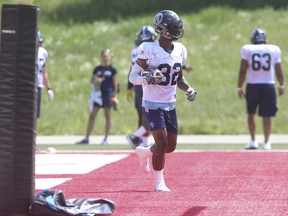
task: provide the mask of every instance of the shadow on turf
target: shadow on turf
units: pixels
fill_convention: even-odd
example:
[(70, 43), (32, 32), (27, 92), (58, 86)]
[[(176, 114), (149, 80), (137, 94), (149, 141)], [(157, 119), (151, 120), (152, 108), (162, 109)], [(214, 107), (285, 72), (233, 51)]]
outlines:
[(204, 206), (196, 206), (192, 207), (186, 211), (186, 212), (181, 215), (182, 216), (195, 216), (197, 215), (207, 207)]

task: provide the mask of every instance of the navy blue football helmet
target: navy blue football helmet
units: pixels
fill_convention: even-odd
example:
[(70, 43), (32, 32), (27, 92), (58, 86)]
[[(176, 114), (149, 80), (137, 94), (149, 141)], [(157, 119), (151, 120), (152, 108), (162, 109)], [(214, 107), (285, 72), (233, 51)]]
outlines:
[(137, 46), (141, 44), (143, 42), (152, 42), (156, 40), (157, 35), (154, 28), (150, 26), (144, 25), (146, 26), (144, 26), (136, 33), (135, 38), (135, 42)]
[(184, 33), (184, 29), (182, 20), (179, 17), (176, 13), (170, 10), (162, 10), (156, 14), (153, 20), (154, 25), (155, 27), (155, 31), (160, 34), (164, 36), (165, 38), (173, 40), (176, 40), (182, 37)]
[(261, 29), (258, 28), (256, 29), (251, 33), (251, 37), (250, 38), (252, 44), (259, 44), (266, 43), (267, 36), (266, 35), (265, 31)]

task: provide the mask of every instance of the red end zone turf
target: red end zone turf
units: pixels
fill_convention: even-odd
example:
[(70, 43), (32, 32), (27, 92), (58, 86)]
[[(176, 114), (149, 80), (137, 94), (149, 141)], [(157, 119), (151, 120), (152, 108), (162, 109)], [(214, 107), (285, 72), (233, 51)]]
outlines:
[(54, 188), (63, 190), (67, 198), (105, 198), (110, 199), (117, 204), (116, 210), (113, 215), (122, 216), (164, 216), (222, 215), (262, 215), (288, 215), (288, 152), (255, 152), (241, 151), (239, 152), (179, 152), (170, 154), (166, 156), (166, 160), (165, 177), (167, 186), (171, 189), (170, 193), (159, 193), (153, 192), (153, 173), (145, 174), (140, 171), (138, 159), (134, 153), (126, 158), (108, 165), (84, 175), (77, 175), (71, 180)]

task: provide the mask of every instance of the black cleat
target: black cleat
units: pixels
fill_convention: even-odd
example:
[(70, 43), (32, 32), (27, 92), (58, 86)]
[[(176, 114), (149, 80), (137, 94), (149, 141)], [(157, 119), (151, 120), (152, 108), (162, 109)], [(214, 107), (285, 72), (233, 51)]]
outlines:
[(132, 148), (132, 149), (136, 149), (136, 147), (140, 145), (142, 143), (142, 139), (141, 138), (134, 135), (128, 135), (127, 138), (128, 141)]
[(75, 143), (77, 144), (89, 144), (89, 139), (85, 138), (81, 140), (77, 142)]

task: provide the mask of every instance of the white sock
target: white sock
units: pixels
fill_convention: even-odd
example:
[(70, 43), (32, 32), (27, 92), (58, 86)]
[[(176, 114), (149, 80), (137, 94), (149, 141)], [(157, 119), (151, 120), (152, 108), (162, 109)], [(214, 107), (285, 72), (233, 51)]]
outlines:
[(146, 136), (143, 136), (142, 139), (142, 144), (140, 144), (144, 147), (146, 147), (150, 146), (149, 139), (148, 138), (150, 137)]
[(146, 132), (147, 134), (147, 129), (146, 131), (145, 127), (141, 126), (134, 132), (134, 135), (138, 137), (142, 137)]
[(159, 171), (158, 170), (154, 170), (154, 185), (156, 185), (160, 183), (166, 184), (165, 183), (163, 173), (163, 169)]

